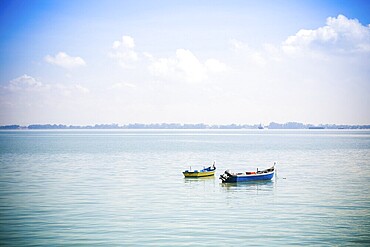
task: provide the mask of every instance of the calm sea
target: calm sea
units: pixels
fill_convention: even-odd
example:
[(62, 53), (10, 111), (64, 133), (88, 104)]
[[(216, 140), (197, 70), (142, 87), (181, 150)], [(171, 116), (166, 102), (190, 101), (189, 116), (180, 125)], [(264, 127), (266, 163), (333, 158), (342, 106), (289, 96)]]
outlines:
[[(287, 245), (346, 246), (351, 245), (370, 246), (370, 131), (327, 130), (85, 130), (70, 130), (66, 131), (0, 131), (0, 246), (240, 246), (255, 245), (270, 246)], [(221, 184), (218, 178), (224, 170), (243, 171), (267, 168), (277, 162), (277, 177), (268, 182), (252, 182), (241, 184)], [(215, 178), (193, 179), (184, 179), (182, 170), (210, 165), (216, 161), (217, 171)]]

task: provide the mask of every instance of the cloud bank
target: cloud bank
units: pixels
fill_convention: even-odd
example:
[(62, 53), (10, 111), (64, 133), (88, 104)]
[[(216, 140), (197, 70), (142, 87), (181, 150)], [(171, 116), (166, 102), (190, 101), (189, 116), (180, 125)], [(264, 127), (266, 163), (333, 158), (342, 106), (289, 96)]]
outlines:
[(114, 41), (112, 46), (112, 50), (109, 54), (110, 57), (116, 60), (121, 67), (127, 69), (131, 69), (135, 68), (136, 64), (136, 63), (139, 59), (139, 57), (134, 48), (135, 48), (135, 44), (134, 39), (130, 36), (126, 35), (122, 36), (121, 40)]
[(181, 81), (185, 81), (191, 83), (197, 83), (206, 81), (209, 77), (215, 74), (222, 73), (228, 70), (228, 66), (220, 61), (212, 58), (208, 59), (204, 62), (200, 61), (190, 50), (182, 49), (177, 49), (174, 57), (162, 58), (155, 58), (151, 57), (151, 62), (148, 68), (151, 74), (160, 78)]
[[(89, 124), (105, 122), (116, 122), (121, 124), (133, 122), (160, 122), (253, 123), (285, 122), (294, 121), (313, 123), (312, 119), (319, 119), (323, 122), (331, 123), (366, 124), (370, 121), (370, 116), (367, 110), (370, 106), (370, 84), (368, 80), (370, 73), (370, 26), (361, 24), (358, 20), (339, 15), (335, 17), (329, 17), (323, 25), (314, 29), (302, 29), (278, 42), (253, 46), (249, 44), (250, 40), (229, 39), (229, 46), (221, 47), (219, 52), (213, 53), (181, 47), (172, 48), (160, 53), (156, 49), (156, 44), (146, 44), (150, 51), (145, 51), (136, 46), (134, 38), (125, 34), (118, 40), (112, 39), (106, 43), (110, 50), (103, 59), (99, 57), (100, 67), (89, 66), (86, 70), (77, 70), (67, 75), (51, 73), (48, 77), (36, 72), (34, 74), (28, 73), (7, 81), (0, 89), (1, 116), (14, 115), (14, 120), (23, 116), (23, 123), (34, 123), (37, 118), (48, 119), (50, 112), (55, 112), (54, 119), (86, 119), (72, 124)], [(69, 69), (85, 66), (85, 61), (79, 57), (72, 57), (63, 52), (53, 56), (46, 56), (44, 60), (49, 63)], [(11, 121), (4, 124), (20, 123), (20, 121)]]
[(326, 25), (313, 30), (305, 29), (299, 30), (296, 34), (289, 37), (283, 42), (283, 50), (287, 52), (292, 52), (301, 51), (306, 49), (313, 50), (347, 53), (360, 52), (370, 52), (370, 25), (364, 26), (356, 19), (349, 19), (341, 14), (336, 17), (331, 17), (327, 18)]
[(64, 52), (60, 52), (53, 56), (49, 55), (45, 56), (45, 61), (51, 64), (56, 65), (62, 67), (66, 69), (71, 69), (83, 66), (86, 66), (86, 64), (84, 60), (80, 57), (73, 57)]
[(5, 86), (5, 90), (6, 89), (13, 92), (25, 90), (38, 90), (43, 88), (44, 87), (45, 87), (41, 82), (31, 76), (25, 74), (21, 76), (14, 79), (10, 81), (8, 85)]

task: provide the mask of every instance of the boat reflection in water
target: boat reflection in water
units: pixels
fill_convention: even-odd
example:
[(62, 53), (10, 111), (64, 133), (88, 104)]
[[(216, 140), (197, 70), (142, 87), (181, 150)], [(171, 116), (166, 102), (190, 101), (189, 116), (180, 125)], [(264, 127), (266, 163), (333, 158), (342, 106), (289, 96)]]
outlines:
[(239, 191), (256, 192), (256, 194), (263, 193), (269, 193), (273, 192), (275, 188), (276, 182), (275, 182), (271, 180), (258, 180), (256, 181), (252, 181), (245, 183), (220, 183), (220, 187), (226, 191), (231, 192), (235, 191), (235, 192)]
[(259, 187), (263, 188), (264, 187), (269, 187), (274, 186), (275, 182), (271, 180), (255, 180), (257, 181), (252, 181), (245, 183), (220, 183), (220, 185), (224, 188), (244, 188)]
[(184, 182), (187, 183), (192, 183), (192, 182), (196, 183), (210, 181), (214, 181), (215, 179), (215, 177), (213, 176), (207, 176), (203, 177), (184, 177)]

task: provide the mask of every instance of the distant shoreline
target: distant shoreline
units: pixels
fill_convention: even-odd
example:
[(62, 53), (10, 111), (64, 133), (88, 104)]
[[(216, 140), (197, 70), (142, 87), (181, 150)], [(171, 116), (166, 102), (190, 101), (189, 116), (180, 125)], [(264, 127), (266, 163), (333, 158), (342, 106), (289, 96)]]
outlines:
[(54, 124), (32, 124), (27, 126), (15, 125), (6, 125), (0, 126), (0, 130), (38, 130), (47, 129), (51, 130), (76, 129), (74, 130), (83, 129), (225, 129), (261, 129), (259, 130), (268, 129), (310, 129), (314, 130), (333, 129), (370, 129), (370, 125), (348, 125), (326, 124), (313, 125), (311, 124), (306, 124), (295, 122), (290, 122), (282, 124), (272, 122), (268, 125), (254, 124), (255, 125), (241, 124), (217, 125), (210, 125), (201, 123), (197, 124), (186, 124), (172, 123), (150, 124), (143, 124), (137, 123), (124, 125), (112, 124), (100, 124), (81, 126), (70, 125)]

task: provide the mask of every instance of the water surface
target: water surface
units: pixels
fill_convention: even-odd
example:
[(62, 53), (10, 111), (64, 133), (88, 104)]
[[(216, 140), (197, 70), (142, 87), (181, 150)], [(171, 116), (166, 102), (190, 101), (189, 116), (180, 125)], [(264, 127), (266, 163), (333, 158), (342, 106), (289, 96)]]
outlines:
[[(370, 131), (339, 130), (123, 130), (44, 130), (40, 131), (0, 131), (0, 244), (6, 246), (42, 245), (47, 246), (69, 245), (104, 246), (218, 246), (263, 245), (267, 246), (286, 245), (341, 245), (352, 245), (365, 246), (370, 244)], [(253, 182), (241, 184), (221, 184), (218, 177), (224, 170), (239, 171), (262, 169), (270, 166), (277, 161), (278, 178), (265, 182)], [(183, 179), (182, 170), (210, 165), (215, 161), (218, 169), (214, 178), (194, 179)]]

